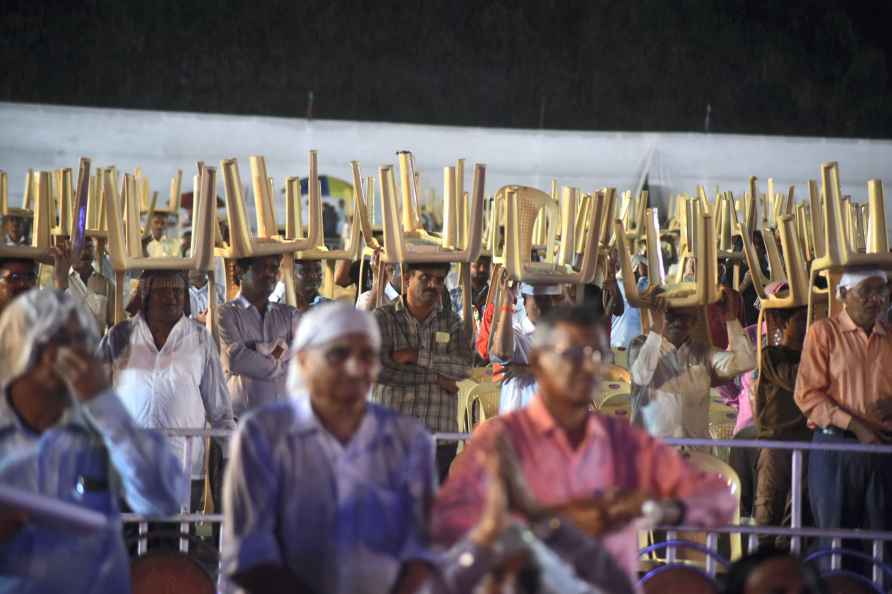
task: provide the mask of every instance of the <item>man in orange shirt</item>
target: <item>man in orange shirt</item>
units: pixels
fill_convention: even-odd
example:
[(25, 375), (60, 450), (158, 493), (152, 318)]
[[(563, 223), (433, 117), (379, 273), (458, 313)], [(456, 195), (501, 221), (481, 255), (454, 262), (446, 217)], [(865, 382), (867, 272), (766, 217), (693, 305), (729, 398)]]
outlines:
[[(889, 288), (886, 273), (878, 270), (845, 272), (837, 288), (845, 309), (833, 317), (815, 322), (810, 328), (806, 337), (794, 393), (795, 401), (815, 430), (813, 441), (820, 443), (852, 443), (873, 444), (892, 443), (892, 327), (884, 320), (889, 303)], [(828, 529), (855, 528), (892, 531), (892, 511), (888, 508), (892, 493), (892, 456), (885, 454), (862, 454), (815, 450), (810, 453), (808, 485), (812, 510), (818, 527)], [(887, 546), (886, 559), (892, 552), (892, 547)]]

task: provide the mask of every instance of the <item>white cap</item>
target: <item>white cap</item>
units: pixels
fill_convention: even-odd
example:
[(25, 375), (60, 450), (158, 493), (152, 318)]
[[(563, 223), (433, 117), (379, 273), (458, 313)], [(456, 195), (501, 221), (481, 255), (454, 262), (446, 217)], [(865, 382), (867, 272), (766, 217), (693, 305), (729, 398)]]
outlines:
[(533, 285), (525, 283), (521, 283), (521, 295), (562, 295), (562, 289), (560, 285), (551, 284), (547, 285)]
[(856, 286), (867, 279), (874, 278), (880, 278), (885, 281), (888, 280), (887, 273), (882, 270), (876, 269), (856, 270), (848, 270), (843, 274), (837, 286), (837, 292), (844, 288), (848, 289)]

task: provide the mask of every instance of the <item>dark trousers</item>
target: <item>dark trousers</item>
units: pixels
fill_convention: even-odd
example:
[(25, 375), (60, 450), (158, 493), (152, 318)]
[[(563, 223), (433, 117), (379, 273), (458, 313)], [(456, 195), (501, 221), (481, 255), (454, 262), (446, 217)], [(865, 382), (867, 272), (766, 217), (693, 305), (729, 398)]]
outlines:
[[(885, 454), (866, 454), (815, 450), (810, 452), (809, 463), (808, 485), (812, 512), (817, 527), (824, 529), (862, 529), (880, 531), (892, 531), (892, 456)], [(839, 431), (832, 436), (818, 430), (814, 432), (813, 442), (823, 444), (837, 443), (855, 444), (859, 442), (851, 433)], [(870, 541), (844, 541), (842, 546), (872, 554)], [(887, 543), (884, 553), (884, 559), (892, 559), (892, 547)], [(830, 548), (831, 539), (820, 539), (820, 548)], [(870, 567), (860, 566), (861, 571), (870, 572)], [(829, 567), (830, 557), (821, 560)]]
[(457, 451), (457, 443), (437, 444), (436, 451), (436, 460), (439, 483), (442, 485), (445, 481), (448, 474), (451, 463), (455, 459)]
[[(756, 490), (754, 502), (753, 517), (758, 525), (767, 526), (789, 526), (792, 518), (792, 500), (791, 496), (792, 476), (792, 451), (763, 449), (759, 451), (756, 467)], [(803, 468), (803, 501), (802, 526), (811, 525), (807, 493), (807, 471)], [(779, 548), (787, 548), (789, 544), (789, 537), (782, 536), (776, 537), (760, 537), (760, 545), (773, 543)]]

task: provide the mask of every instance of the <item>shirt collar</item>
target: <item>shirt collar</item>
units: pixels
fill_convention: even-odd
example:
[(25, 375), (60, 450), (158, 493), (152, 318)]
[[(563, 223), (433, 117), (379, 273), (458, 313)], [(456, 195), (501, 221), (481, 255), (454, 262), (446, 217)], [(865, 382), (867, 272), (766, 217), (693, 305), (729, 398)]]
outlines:
[[(533, 425), (540, 434), (547, 435), (552, 434), (559, 429), (556, 422), (544, 403), (541, 395), (537, 393), (532, 399), (530, 403), (527, 407), (528, 415)], [(601, 437), (605, 435), (605, 430), (603, 426), (603, 420), (596, 414), (589, 412), (586, 427), (586, 440), (595, 437)]]
[[(313, 410), (309, 393), (305, 391), (290, 398), (295, 412), (295, 421), (292, 429), (299, 434), (307, 434), (322, 431), (328, 432), (321, 423)], [(355, 445), (362, 446), (368, 443), (377, 430), (378, 423), (373, 409), (374, 405), (367, 402), (363, 418), (357, 430), (347, 444), (343, 444), (344, 450)]]
[[(845, 308), (843, 308), (837, 316), (837, 318), (841, 331), (846, 332), (854, 332), (862, 329), (850, 318)], [(887, 333), (887, 329), (886, 324), (883, 320), (879, 319), (874, 323), (873, 332), (884, 337)]]
[(243, 295), (240, 290), (233, 301), (237, 305), (244, 309), (256, 309)]
[[(404, 296), (399, 296), (394, 302), (396, 311), (404, 311), (410, 318), (415, 319), (410, 313)], [(442, 301), (438, 301), (435, 305), (428, 317), (424, 320), (418, 322), (423, 324), (428, 322), (438, 316), (443, 309)]]

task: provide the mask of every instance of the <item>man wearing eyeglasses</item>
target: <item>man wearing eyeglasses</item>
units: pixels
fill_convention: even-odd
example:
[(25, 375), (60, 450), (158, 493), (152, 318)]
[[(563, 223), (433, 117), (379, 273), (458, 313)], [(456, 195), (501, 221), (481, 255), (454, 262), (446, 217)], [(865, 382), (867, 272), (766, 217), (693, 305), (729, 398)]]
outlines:
[[(880, 270), (855, 270), (844, 272), (838, 284), (838, 292), (845, 308), (832, 317), (814, 322), (807, 332), (793, 397), (814, 430), (813, 441), (817, 443), (852, 443), (875, 444), (892, 443), (892, 327), (884, 320), (889, 304), (889, 286), (886, 273)], [(812, 511), (819, 528), (857, 528), (881, 531), (892, 530), (889, 500), (892, 495), (892, 456), (814, 450), (809, 455), (809, 492)], [(886, 559), (892, 554), (892, 549), (887, 545)]]
[(538, 393), (527, 407), (485, 422), (475, 432), (440, 491), (434, 507), (433, 532), (435, 540), (449, 546), (471, 530), (479, 519), (485, 498), (486, 476), (481, 461), (492, 453), (504, 437), (517, 455), (521, 472), (538, 503), (560, 513), (590, 535), (599, 537), (633, 582), (637, 582), (638, 552), (636, 528), (628, 522), (641, 513), (643, 500), (656, 500), (663, 523), (683, 523), (687, 525), (714, 526), (729, 520), (737, 504), (722, 479), (699, 474), (686, 465), (679, 453), (621, 419), (601, 416), (591, 410), (591, 402), (602, 373), (602, 359), (608, 348), (605, 330), (591, 309), (579, 306), (557, 309), (537, 324), (529, 361), (538, 385)]
[(246, 414), (233, 440), (225, 482), (223, 572), (245, 593), (290, 592), (344, 594), (391, 592), (403, 566), (427, 559), (427, 518), (433, 491), (433, 442), (420, 422), (368, 401), (368, 396), (380, 367), (379, 351), (382, 341), (373, 316), (343, 303), (326, 303), (310, 310), (301, 321), (292, 348), (288, 378), (288, 400), (266, 404)]
[(6, 259), (0, 258), (0, 314), (7, 305), (16, 297), (35, 287), (37, 280), (37, 264), (34, 260), (22, 259)]

